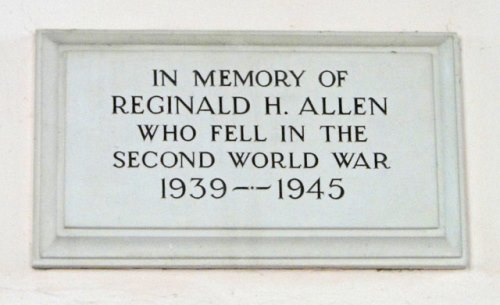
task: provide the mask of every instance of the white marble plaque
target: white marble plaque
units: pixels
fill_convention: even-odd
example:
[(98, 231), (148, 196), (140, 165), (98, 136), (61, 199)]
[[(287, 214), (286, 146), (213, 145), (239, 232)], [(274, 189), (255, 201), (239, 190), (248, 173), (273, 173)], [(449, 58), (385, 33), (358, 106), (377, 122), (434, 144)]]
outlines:
[(37, 32), (37, 111), (34, 252), (33, 267), (46, 268), (102, 267), (181, 268), (292, 268), (315, 267), (370, 268), (456, 268), (466, 266), (465, 219), (461, 134), (459, 50), (457, 37), (449, 34), (351, 33), (99, 31), (68, 31), (47, 30)]

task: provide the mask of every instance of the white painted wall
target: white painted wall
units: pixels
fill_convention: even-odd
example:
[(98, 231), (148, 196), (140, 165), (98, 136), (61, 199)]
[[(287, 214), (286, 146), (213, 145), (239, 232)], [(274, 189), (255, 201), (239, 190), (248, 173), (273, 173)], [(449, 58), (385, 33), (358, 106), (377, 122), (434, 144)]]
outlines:
[[(115, 304), (119, 305), (158, 304), (356, 304), (500, 304), (500, 204), (500, 97), (499, 93), (500, 15), (500, 0), (466, 1), (396, 0), (374, 1), (159, 1), (102, 1), (55, 1), (51, 0), (33, 1), (0, 0), (0, 304)], [(81, 270), (35, 271), (30, 266), (32, 215), (34, 80), (34, 30), (39, 28), (120, 29), (285, 30), (386, 31), (454, 31), (462, 37), (466, 136), (468, 209), (470, 222), (471, 262), (468, 270), (456, 271), (203, 271), (120, 270), (110, 271)]]

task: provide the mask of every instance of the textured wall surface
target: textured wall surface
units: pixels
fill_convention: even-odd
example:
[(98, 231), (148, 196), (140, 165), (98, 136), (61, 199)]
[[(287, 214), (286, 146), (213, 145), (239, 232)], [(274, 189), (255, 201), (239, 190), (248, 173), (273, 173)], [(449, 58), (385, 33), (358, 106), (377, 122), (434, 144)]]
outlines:
[[(160, 304), (389, 304), (500, 304), (500, 298), (500, 201), (500, 124), (497, 114), (500, 110), (499, 80), (500, 4), (497, 0), (469, 1), (403, 1), (399, 0), (363, 1), (148, 1), (75, 1), (30, 1), (0, 0), (0, 300), (0, 304), (115, 304), (119, 305)], [(456, 271), (304, 271), (270, 270), (249, 271), (227, 270), (205, 271), (119, 270), (77, 270), (35, 271), (30, 266), (32, 217), (34, 82), (34, 30), (43, 28), (80, 29), (259, 30), (404, 31), (455, 31), (462, 38), (468, 205), (471, 262), (468, 269)]]

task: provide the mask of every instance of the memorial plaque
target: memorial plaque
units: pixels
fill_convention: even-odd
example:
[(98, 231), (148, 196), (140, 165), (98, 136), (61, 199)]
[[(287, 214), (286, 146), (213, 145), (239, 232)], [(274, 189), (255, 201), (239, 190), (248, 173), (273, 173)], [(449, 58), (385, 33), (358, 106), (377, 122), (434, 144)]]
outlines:
[(466, 266), (465, 219), (461, 134), (460, 72), (458, 39), (453, 34), (395, 33), (86, 31), (47, 30), (37, 32), (36, 114), (34, 268), (274, 268), (332, 267), (347, 268), (458, 268)]

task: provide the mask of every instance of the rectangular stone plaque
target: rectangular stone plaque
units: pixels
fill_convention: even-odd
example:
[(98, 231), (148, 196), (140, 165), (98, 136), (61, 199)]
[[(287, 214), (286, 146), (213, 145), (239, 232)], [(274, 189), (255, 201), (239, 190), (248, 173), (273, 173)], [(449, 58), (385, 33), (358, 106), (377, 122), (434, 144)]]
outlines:
[(466, 266), (465, 221), (458, 38), (452, 34), (392, 33), (93, 31), (46, 30), (37, 32), (34, 255), (33, 266), (39, 268), (292, 268), (315, 267), (363, 268), (460, 268)]

